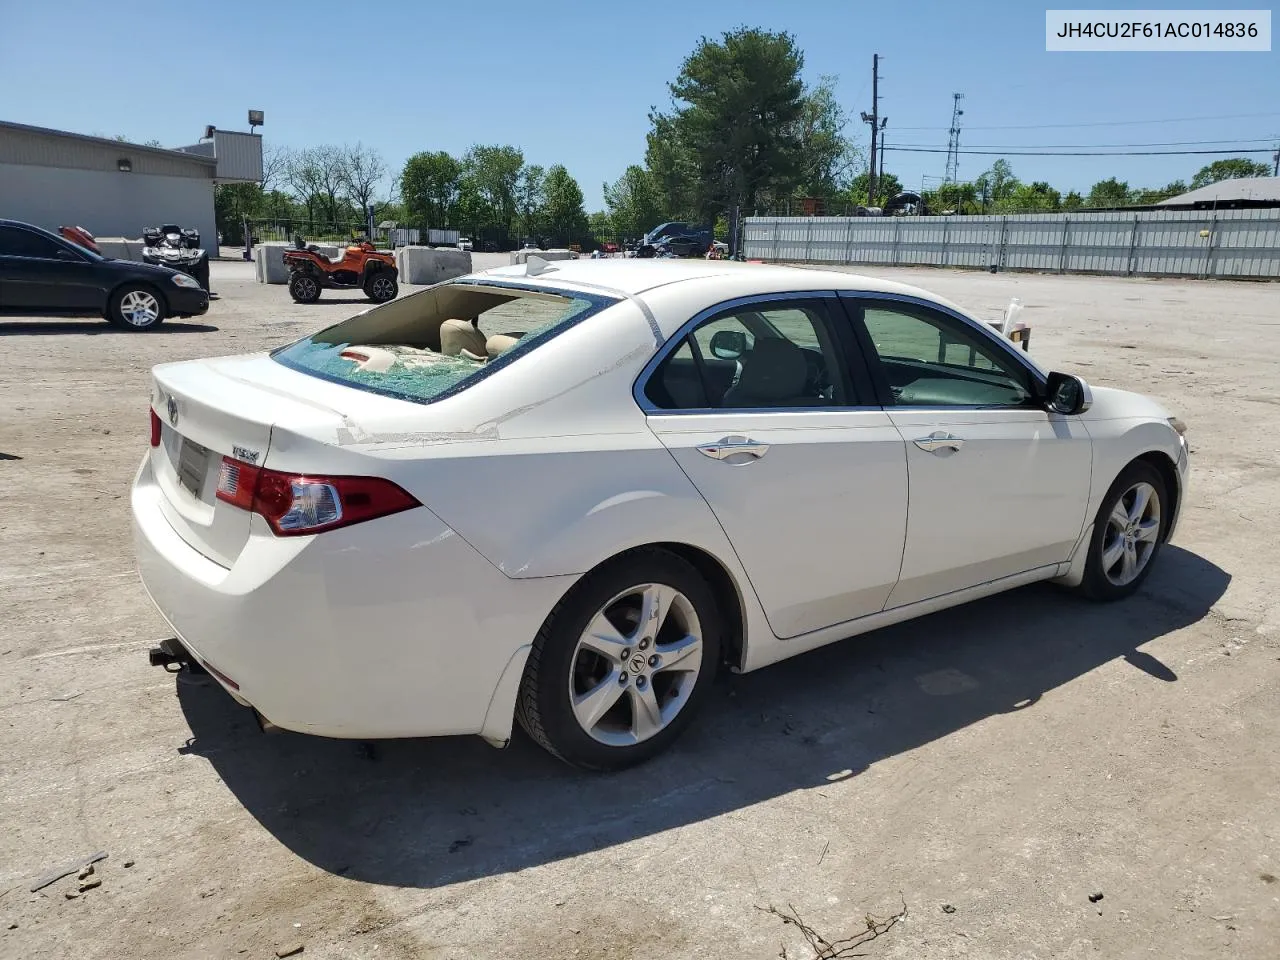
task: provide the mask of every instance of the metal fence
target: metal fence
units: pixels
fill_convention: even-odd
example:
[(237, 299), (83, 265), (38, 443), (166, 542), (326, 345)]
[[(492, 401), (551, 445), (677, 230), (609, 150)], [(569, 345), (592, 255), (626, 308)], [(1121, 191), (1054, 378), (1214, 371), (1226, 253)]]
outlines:
[(1209, 278), (1280, 278), (1280, 208), (1218, 211), (1119, 211), (1071, 214), (897, 217), (753, 217), (745, 219), (744, 252), (749, 259), (846, 264), (925, 265), (1041, 271)]

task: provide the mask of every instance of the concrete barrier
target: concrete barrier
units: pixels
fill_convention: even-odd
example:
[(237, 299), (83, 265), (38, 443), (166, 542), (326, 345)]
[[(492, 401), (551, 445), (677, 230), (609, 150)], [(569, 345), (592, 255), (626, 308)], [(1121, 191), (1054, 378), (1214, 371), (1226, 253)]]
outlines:
[(511, 252), (511, 265), (526, 264), (529, 256), (536, 256), (548, 261), (576, 259), (578, 255), (574, 252), (566, 249), (536, 250), (523, 249)]
[(398, 248), (395, 252), (395, 260), (399, 273), (399, 282), (417, 285), (428, 285), (472, 273), (471, 253), (454, 249), (437, 249), (413, 245)]
[(142, 262), (142, 251), (145, 245), (142, 240), (131, 240), (120, 237), (95, 238), (100, 254), (106, 258)]
[(270, 284), (287, 284), (289, 277), (289, 272), (283, 260), (284, 251), (293, 245), (288, 243), (268, 241), (254, 246), (255, 276), (258, 282)]

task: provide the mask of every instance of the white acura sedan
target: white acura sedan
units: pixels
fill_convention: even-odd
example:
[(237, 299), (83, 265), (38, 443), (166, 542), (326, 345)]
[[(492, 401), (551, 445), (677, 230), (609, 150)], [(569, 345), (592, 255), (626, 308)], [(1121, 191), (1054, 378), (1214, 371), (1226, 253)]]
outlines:
[(1176, 524), (1190, 466), (1181, 423), (1152, 399), (1042, 370), (1012, 343), (959, 308), (913, 287), (861, 276), (727, 262), (588, 260), (530, 264), (455, 279), (378, 307), (270, 353), (166, 364), (154, 368), (150, 449), (131, 490), (141, 581), (176, 635), (152, 659), (206, 670), (271, 726), (333, 737), (366, 738), (475, 734), (505, 745), (516, 720), (548, 751), (583, 768), (618, 768), (657, 754), (691, 721), (718, 667), (747, 672), (827, 643), (1034, 581), (1054, 579), (1102, 601), (1126, 596), (1141, 584)]

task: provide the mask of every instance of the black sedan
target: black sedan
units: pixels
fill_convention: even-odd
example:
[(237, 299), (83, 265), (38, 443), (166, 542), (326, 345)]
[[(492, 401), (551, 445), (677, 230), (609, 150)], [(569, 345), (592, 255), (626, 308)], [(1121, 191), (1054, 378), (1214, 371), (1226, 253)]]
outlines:
[(0, 218), (0, 315), (47, 315), (100, 316), (124, 330), (146, 330), (158, 326), (167, 316), (188, 317), (206, 314), (210, 296), (191, 276), (169, 268), (122, 260), (109, 259), (33, 225)]

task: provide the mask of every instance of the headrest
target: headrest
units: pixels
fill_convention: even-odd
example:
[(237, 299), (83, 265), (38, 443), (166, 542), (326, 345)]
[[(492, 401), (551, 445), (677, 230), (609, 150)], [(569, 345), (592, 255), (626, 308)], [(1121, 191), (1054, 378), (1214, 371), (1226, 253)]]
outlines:
[(807, 365), (802, 350), (788, 338), (756, 338), (752, 349), (743, 362), (741, 376), (735, 388), (735, 392), (765, 401), (776, 401), (798, 397), (803, 393), (808, 375)]

